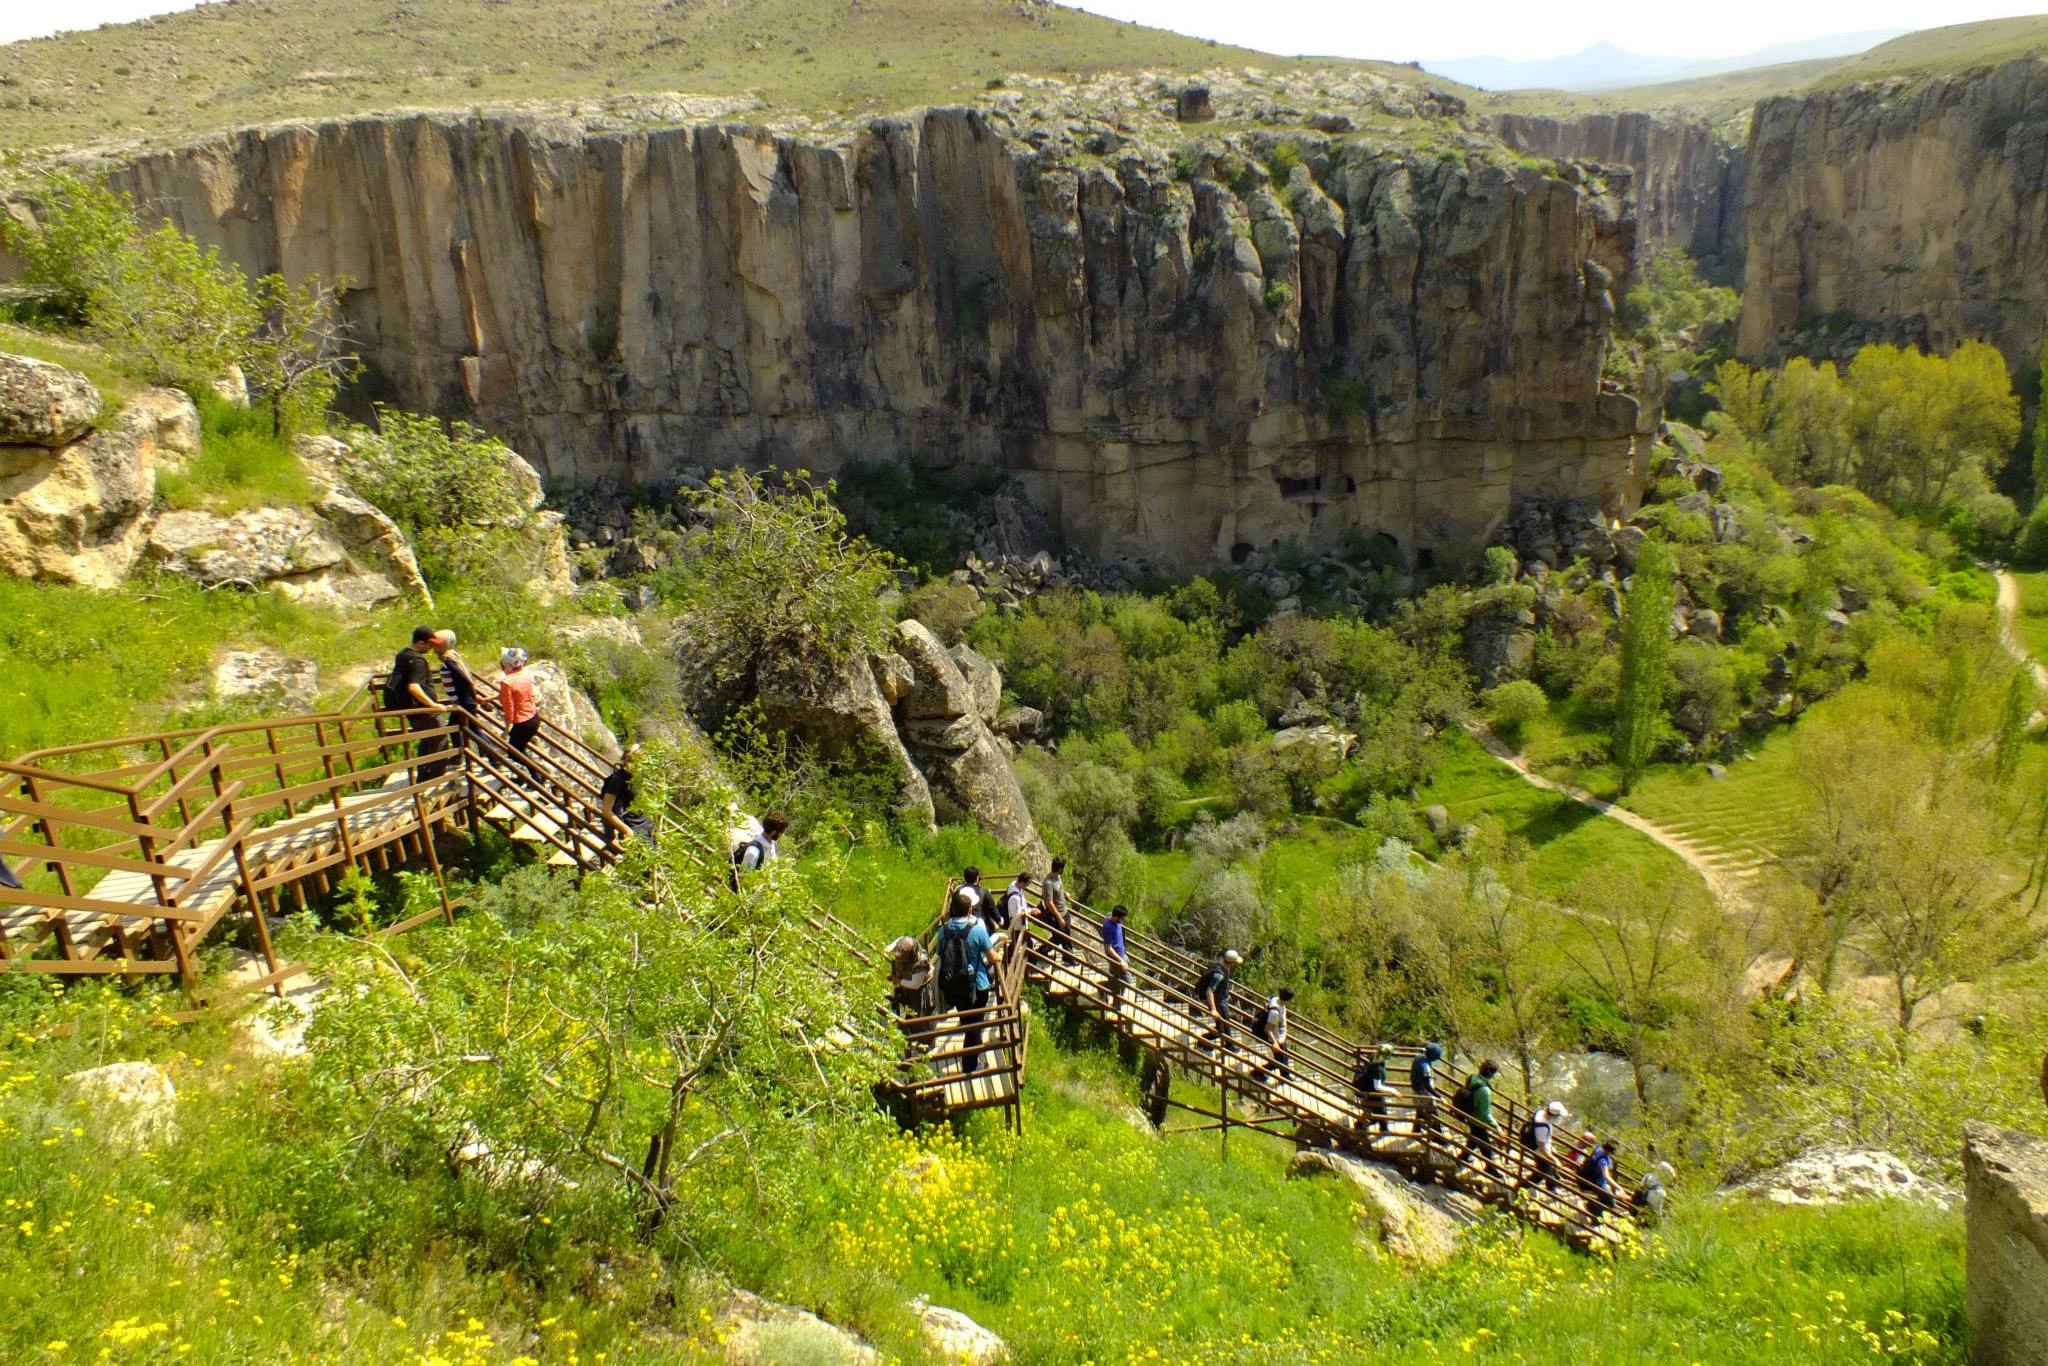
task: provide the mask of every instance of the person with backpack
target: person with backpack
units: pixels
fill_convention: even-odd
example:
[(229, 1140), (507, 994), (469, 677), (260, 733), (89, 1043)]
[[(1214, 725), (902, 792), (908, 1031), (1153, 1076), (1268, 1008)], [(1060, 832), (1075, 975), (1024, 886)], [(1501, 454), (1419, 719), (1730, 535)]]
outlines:
[[(426, 656), (438, 636), (434, 628), (422, 625), (415, 628), (409, 645), (398, 652), (384, 683), (381, 701), (384, 711), (407, 712), (406, 725), (412, 732), (443, 731), (449, 709), (435, 695), (435, 671)], [(415, 759), (423, 761), (447, 747), (447, 735), (438, 732), (414, 740)], [(415, 782), (428, 781), (445, 771), (446, 761), (419, 763), (412, 774)]]
[[(939, 989), (947, 1007), (956, 1012), (979, 1011), (988, 1005), (992, 976), (991, 956), (992, 942), (987, 926), (978, 914), (976, 900), (961, 887), (954, 894), (948, 917), (935, 936), (935, 954)], [(979, 1015), (968, 1021), (961, 1037), (960, 1075), (967, 1076), (977, 1070), (983, 1032)]]
[(1541, 1185), (1552, 1191), (1560, 1190), (1561, 1184), (1554, 1146), (1557, 1128), (1566, 1118), (1566, 1109), (1562, 1102), (1554, 1100), (1535, 1110), (1522, 1127), (1521, 1142), (1531, 1161), (1531, 1174), (1526, 1185)]
[(988, 917), (992, 934), (1002, 934), (1021, 927), (1029, 913), (1029, 893), (1032, 886), (1032, 878), (1028, 872), (1020, 872), (994, 902)]
[(1639, 1222), (1647, 1225), (1661, 1222), (1668, 1199), (1667, 1178), (1675, 1178), (1675, 1170), (1668, 1161), (1660, 1161), (1645, 1175), (1641, 1184), (1631, 1197), (1631, 1212)]
[(1213, 1044), (1227, 1046), (1230, 1038), (1228, 1011), (1233, 971), (1244, 959), (1235, 949), (1228, 949), (1214, 962), (1196, 985), (1195, 996), (1198, 1007), (1206, 1013), (1206, 1023), (1199, 1037), (1198, 1046), (1206, 1049)]
[(452, 628), (440, 628), (435, 635), (431, 648), (439, 663), (439, 680), (454, 710), (453, 719), (457, 727), (453, 742), (459, 747), (467, 744), (470, 721), (478, 714), (479, 698), (474, 674), (457, 650), (458, 636)]
[(986, 889), (981, 885), (982, 871), (977, 865), (969, 865), (963, 870), (958, 891), (970, 894), (973, 900), (975, 912), (987, 923), (993, 912), (992, 900)]
[(1500, 1068), (1496, 1061), (1488, 1058), (1469, 1076), (1453, 1097), (1453, 1106), (1466, 1123), (1468, 1137), (1458, 1159), (1461, 1164), (1476, 1159), (1490, 1178), (1498, 1180), (1502, 1177), (1497, 1161), (1494, 1133), (1492, 1083)]
[(1586, 1207), (1587, 1215), (1597, 1222), (1602, 1217), (1616, 1215), (1619, 1206), (1618, 1193), (1613, 1178), (1614, 1150), (1611, 1142), (1596, 1139), (1577, 1165), (1576, 1174), (1581, 1183), (1589, 1189)]
[(1290, 988), (1281, 988), (1267, 1000), (1254, 1023), (1254, 1032), (1271, 1049), (1271, 1059), (1254, 1070), (1253, 1077), (1263, 1084), (1273, 1077), (1284, 1083), (1292, 1079), (1291, 1059), (1286, 1047), (1288, 1007), (1295, 995)]
[(730, 861), (732, 869), (731, 884), (736, 891), (742, 875), (760, 871), (778, 858), (778, 840), (788, 828), (789, 818), (781, 811), (770, 811), (760, 816), (756, 833), (740, 832), (743, 836), (730, 851)]
[(1392, 1043), (1382, 1042), (1370, 1051), (1362, 1047), (1357, 1050), (1352, 1083), (1362, 1102), (1361, 1112), (1355, 1126), (1362, 1130), (1376, 1123), (1381, 1138), (1390, 1136), (1389, 1101), (1393, 1088), (1388, 1078), (1388, 1067), (1395, 1051)]
[(1053, 952), (1062, 959), (1072, 961), (1072, 939), (1065, 901), (1063, 876), (1066, 863), (1065, 857), (1055, 857), (1051, 861), (1049, 874), (1042, 880), (1038, 916), (1047, 928)]
[(924, 948), (914, 937), (905, 935), (889, 944), (891, 996), (891, 1007), (899, 1017), (916, 1017), (931, 1013), (933, 1003), (931, 999), (934, 968), (931, 958)]
[(1437, 1120), (1438, 1094), (1434, 1079), (1434, 1068), (1444, 1057), (1444, 1045), (1437, 1041), (1429, 1041), (1410, 1066), (1410, 1085), (1414, 1098), (1412, 1130), (1427, 1146), (1439, 1136), (1441, 1131)]

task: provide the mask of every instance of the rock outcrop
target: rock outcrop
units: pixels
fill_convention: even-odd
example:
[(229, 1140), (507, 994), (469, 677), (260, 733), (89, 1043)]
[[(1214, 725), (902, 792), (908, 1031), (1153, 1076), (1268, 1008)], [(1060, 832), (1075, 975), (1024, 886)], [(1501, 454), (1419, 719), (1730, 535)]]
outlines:
[(1748, 150), (1697, 118), (1637, 112), (1599, 112), (1567, 117), (1514, 114), (1489, 115), (1485, 125), (1511, 149), (1531, 155), (1627, 166), (1632, 170), (1639, 243), (1647, 253), (1678, 248), (1707, 263), (1739, 263), (1744, 246), (1743, 213)]
[(318, 670), (314, 660), (291, 657), (273, 648), (227, 651), (215, 662), (211, 691), (216, 701), (254, 700), (274, 705), (281, 704), (290, 711), (309, 710), (318, 695)]
[(817, 1363), (821, 1366), (868, 1366), (881, 1360), (875, 1350), (851, 1332), (830, 1323), (806, 1310), (764, 1299), (747, 1291), (736, 1290), (712, 1327), (725, 1360), (736, 1366), (779, 1366), (791, 1362)]
[(1957, 1192), (1916, 1175), (1902, 1160), (1887, 1152), (1828, 1146), (1807, 1152), (1785, 1164), (1728, 1188), (1730, 1193), (1791, 1205), (1821, 1205), (1868, 1199), (1902, 1199), (1948, 1208), (1957, 1200)]
[(1470, 1197), (1438, 1187), (1421, 1185), (1390, 1167), (1332, 1150), (1304, 1149), (1291, 1158), (1287, 1171), (1291, 1178), (1330, 1176), (1350, 1182), (1361, 1198), (1361, 1221), (1367, 1224), (1378, 1245), (1400, 1260), (1438, 1266), (1455, 1254), (1460, 1229), (1478, 1222), (1482, 1208)]
[(2048, 62), (2029, 59), (1965, 74), (1903, 78), (1766, 99), (1753, 112), (1745, 222), (1747, 246), (1739, 350), (1765, 357), (1790, 345), (1845, 352), (1870, 339), (1917, 344), (1944, 351), (1971, 337), (1997, 344), (2016, 374), (2031, 372), (2037, 361), (2048, 304)]
[(1964, 1158), (1967, 1199), (1966, 1297), (1971, 1361), (1977, 1366), (2022, 1366), (2039, 1362), (2048, 1339), (2048, 1140), (1973, 1121), (1965, 1126)]
[(966, 670), (923, 624), (913, 620), (899, 623), (899, 652), (911, 670), (915, 684), (893, 709), (903, 744), (929, 783), (935, 812), (940, 820), (972, 817), (1002, 843), (1025, 854), (1034, 867), (1042, 865), (1047, 854), (1004, 748), (992, 729), (999, 718), (1001, 680), (992, 663), (963, 646), (954, 648), (970, 661)]
[(1086, 165), (994, 109), (942, 109), (871, 121), (832, 146), (740, 126), (606, 127), (542, 116), (410, 116), (248, 130), (138, 158), (114, 182), (250, 271), (352, 278), (349, 309), (368, 358), (408, 408), (469, 413), (561, 481), (631, 485), (686, 465), (801, 464), (818, 471), (877, 455), (1003, 466), (1082, 548), (1135, 547), (1171, 564), (1203, 565), (1293, 536), (1326, 549), (1355, 529), (1392, 535), (1405, 556), (1475, 555), (1516, 499), (1539, 491), (1583, 496), (1618, 512), (1630, 501), (1637, 402), (1601, 382), (1614, 308), (1636, 252), (1621, 178), (1573, 162), (1545, 169), (1309, 133), (1244, 134), (1210, 138), (1177, 154), (1106, 134)]
[(226, 513), (191, 508), (164, 512), (148, 527), (145, 553), (165, 570), (210, 586), (272, 587), (296, 601), (329, 609), (357, 611), (404, 599), (431, 606), (431, 598), (407, 543), (388, 517), (346, 489), (328, 489), (314, 507), (264, 507)]
[(34, 439), (0, 445), (0, 572), (46, 581), (109, 589), (129, 574), (141, 552), (156, 490), (156, 468), (160, 458), (183, 459), (196, 449), (197, 416), (186, 396), (168, 391), (145, 391), (98, 428), (90, 426), (100, 397), (82, 375), (24, 358), (0, 354), (0, 432)]
[(935, 827), (932, 789), (901, 740), (891, 708), (912, 684), (907, 664), (899, 656), (884, 656), (885, 663), (856, 659), (835, 670), (818, 670), (815, 660), (791, 654), (764, 658), (755, 676), (756, 698), (766, 719), (776, 727), (801, 735), (830, 755), (837, 755), (862, 742), (874, 743), (887, 757), (900, 782), (896, 808), (902, 819), (927, 830)]

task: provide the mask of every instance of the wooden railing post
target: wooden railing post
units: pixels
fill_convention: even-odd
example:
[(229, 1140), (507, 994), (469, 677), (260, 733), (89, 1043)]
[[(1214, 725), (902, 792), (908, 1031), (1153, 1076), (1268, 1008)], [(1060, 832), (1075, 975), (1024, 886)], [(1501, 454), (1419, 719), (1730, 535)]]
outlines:
[[(67, 864), (59, 860), (51, 860), (47, 865), (57, 876), (61, 890), (66, 897), (77, 895)], [(49, 817), (43, 814), (37, 821), (46, 841), (53, 849), (61, 847), (57, 833)], [(33, 777), (24, 777), (22, 781), (24, 793), (30, 801), (40, 804), (42, 800), (40, 787)]]

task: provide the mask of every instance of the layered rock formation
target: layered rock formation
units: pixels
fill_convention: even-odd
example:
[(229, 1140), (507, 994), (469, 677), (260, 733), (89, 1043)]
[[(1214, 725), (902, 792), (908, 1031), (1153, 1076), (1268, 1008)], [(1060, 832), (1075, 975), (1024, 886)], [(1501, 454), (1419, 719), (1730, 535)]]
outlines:
[(1815, 323), (1830, 319), (1839, 350), (1879, 338), (1944, 350), (1975, 337), (1999, 345), (2017, 374), (2035, 366), (2048, 310), (2048, 63), (2026, 59), (1969, 75), (1908, 78), (1770, 99), (1757, 106), (1752, 123), (1741, 351), (1759, 357), (1795, 344), (1812, 347)]
[(853, 457), (983, 462), (1012, 470), (1065, 533), (1093, 552), (1133, 550), (1195, 566), (1292, 536), (1333, 547), (1353, 528), (1392, 534), (1407, 554), (1473, 555), (1520, 496), (1579, 494), (1618, 511), (1629, 501), (1637, 403), (1601, 382), (1615, 295), (1630, 271), (1636, 236), (1618, 178), (1570, 163), (1556, 173), (1303, 133), (1287, 135), (1300, 163), (1273, 154), (1273, 134), (1230, 151), (1218, 140), (1174, 157), (1106, 137), (1091, 158), (1034, 149), (996, 114), (937, 110), (875, 122), (829, 147), (732, 125), (601, 131), (565, 119), (420, 117), (250, 130), (142, 159), (115, 177), (141, 201), (251, 270), (350, 277), (346, 307), (375, 369), (407, 407), (467, 411), (564, 481), (634, 483), (686, 464), (776, 463), (828, 470)]
[(2048, 1141), (1974, 1121), (1966, 1126), (1964, 1152), (1967, 1198), (1966, 1293), (1971, 1359), (1978, 1366), (2019, 1366), (2040, 1361), (2044, 1343), (2048, 1345)]
[(1710, 264), (1726, 266), (1739, 262), (1744, 247), (1743, 212), (1748, 152), (1699, 119), (1639, 112), (1601, 113), (1568, 117), (1502, 114), (1488, 117), (1486, 126), (1509, 147), (1524, 154), (1627, 166), (1632, 170), (1639, 241), (1648, 253), (1677, 247)]

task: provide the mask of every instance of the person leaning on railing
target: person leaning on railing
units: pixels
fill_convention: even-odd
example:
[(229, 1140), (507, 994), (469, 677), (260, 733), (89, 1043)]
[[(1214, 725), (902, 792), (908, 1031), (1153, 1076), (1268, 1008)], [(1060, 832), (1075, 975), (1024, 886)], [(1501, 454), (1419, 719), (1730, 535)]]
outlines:
[[(413, 732), (441, 731), (448, 708), (435, 697), (434, 670), (426, 656), (438, 636), (434, 628), (422, 625), (415, 628), (409, 645), (398, 652), (384, 684), (383, 705), (386, 710), (407, 712), (407, 725)], [(415, 744), (415, 757), (423, 760), (447, 747), (447, 735), (438, 733), (423, 735)], [(415, 773), (415, 781), (426, 781), (438, 776), (447, 765), (443, 762), (421, 762)]]
[(477, 713), (479, 703), (475, 676), (457, 650), (457, 633), (451, 628), (441, 628), (435, 634), (431, 647), (439, 662), (440, 679), (455, 710), (453, 719), (457, 727), (453, 739), (458, 748), (468, 743), (470, 723)]

